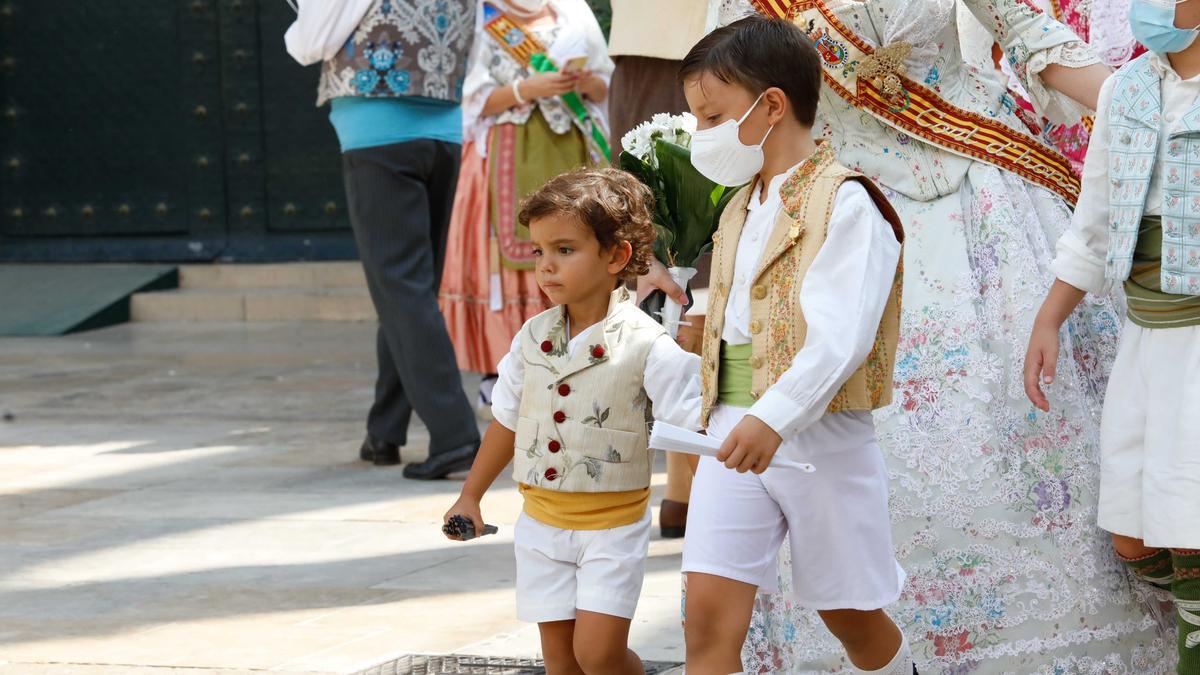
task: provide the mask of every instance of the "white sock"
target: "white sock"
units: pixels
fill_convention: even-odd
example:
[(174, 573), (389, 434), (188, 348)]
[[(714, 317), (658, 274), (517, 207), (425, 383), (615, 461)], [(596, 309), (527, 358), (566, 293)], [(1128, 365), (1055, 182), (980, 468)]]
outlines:
[(865, 670), (852, 665), (854, 672), (861, 675), (912, 675), (914, 667), (911, 651), (906, 639), (902, 633), (902, 642), (896, 654), (890, 662), (882, 668), (875, 670)]

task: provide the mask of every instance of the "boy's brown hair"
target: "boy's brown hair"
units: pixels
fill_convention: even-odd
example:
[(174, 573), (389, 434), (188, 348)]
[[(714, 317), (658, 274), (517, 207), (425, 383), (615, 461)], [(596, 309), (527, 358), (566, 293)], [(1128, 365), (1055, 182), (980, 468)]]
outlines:
[(656, 235), (652, 218), (654, 199), (650, 190), (632, 175), (624, 171), (610, 168), (596, 169), (581, 169), (569, 172), (552, 179), (527, 198), (523, 203), (518, 218), (521, 225), (528, 226), (532, 220), (558, 215), (572, 218), (592, 232), (603, 248), (610, 248), (625, 240), (631, 244), (632, 254), (628, 263), (618, 276), (622, 280), (630, 280), (647, 272), (653, 255), (653, 244)]
[(822, 79), (821, 60), (813, 42), (800, 27), (789, 21), (753, 15), (711, 32), (697, 43), (682, 60), (678, 77), (681, 82), (707, 73), (728, 84), (735, 84), (757, 95), (771, 87), (776, 87), (785, 92), (797, 121), (808, 127), (814, 126)]

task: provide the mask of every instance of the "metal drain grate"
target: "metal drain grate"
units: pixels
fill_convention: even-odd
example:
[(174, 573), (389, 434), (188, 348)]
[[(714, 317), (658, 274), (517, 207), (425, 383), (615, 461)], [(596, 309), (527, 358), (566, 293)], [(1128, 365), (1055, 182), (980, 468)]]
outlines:
[[(498, 675), (545, 675), (546, 671), (540, 659), (499, 658), (463, 655), (406, 655), (397, 659), (361, 671), (355, 675), (446, 675), (475, 674)], [(673, 671), (682, 672), (681, 668), (683, 664), (664, 662), (645, 662), (646, 675), (664, 675)]]

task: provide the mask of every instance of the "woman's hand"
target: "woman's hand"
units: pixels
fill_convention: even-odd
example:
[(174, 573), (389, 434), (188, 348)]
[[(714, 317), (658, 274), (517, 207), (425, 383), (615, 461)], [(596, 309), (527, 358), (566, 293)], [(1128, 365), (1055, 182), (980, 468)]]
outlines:
[(575, 89), (579, 78), (576, 74), (557, 72), (547, 72), (537, 74), (523, 80), (519, 86), (522, 98), (528, 101), (562, 95)]
[(596, 75), (591, 70), (584, 70), (578, 72), (578, 81), (576, 85), (576, 91), (585, 96), (589, 100), (597, 102), (601, 102), (606, 98), (608, 90), (607, 85), (602, 78)]
[(665, 266), (656, 259), (651, 259), (649, 272), (637, 278), (637, 300), (639, 304), (654, 290), (661, 290), (669, 297), (673, 299), (682, 306), (687, 306), (687, 295), (684, 289), (674, 282)]

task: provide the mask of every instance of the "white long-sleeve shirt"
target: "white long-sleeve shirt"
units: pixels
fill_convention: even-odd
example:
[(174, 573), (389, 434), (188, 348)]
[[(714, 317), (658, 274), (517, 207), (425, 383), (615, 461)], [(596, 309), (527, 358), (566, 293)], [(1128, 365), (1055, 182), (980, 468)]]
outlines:
[[(787, 440), (821, 420), (836, 393), (869, 356), (894, 281), (901, 250), (890, 223), (883, 217), (866, 189), (856, 181), (846, 181), (836, 195), (825, 241), (803, 280), (799, 305), (808, 326), (805, 345), (795, 356), (791, 365), (748, 410)], [(749, 198), (749, 212), (740, 237), (722, 337), (729, 345), (750, 343), (750, 289), (770, 233), (783, 206), (780, 188), (799, 165), (772, 180), (764, 203), (759, 189)]]
[[(655, 419), (692, 430), (700, 430), (701, 395), (699, 370), (700, 357), (683, 350), (669, 335), (663, 334), (655, 340), (647, 357), (643, 382), (643, 386), (652, 404)], [(512, 342), (510, 350), (502, 359), (497, 370), (499, 376), (492, 394), (492, 411), (494, 419), (506, 428), (515, 431), (518, 422), (525, 367), (521, 352), (519, 332)], [(580, 346), (588, 343), (588, 336), (605, 325), (602, 320), (570, 338), (568, 345), (568, 354), (573, 357)]]
[[(1109, 156), (1109, 115), (1116, 78), (1110, 77), (1102, 87), (1098, 98), (1097, 113), (1083, 169), (1081, 191), (1070, 229), (1061, 236), (1057, 244), (1057, 255), (1050, 268), (1057, 278), (1081, 290), (1097, 293), (1107, 292), (1112, 285), (1105, 275), (1109, 241), (1109, 199), (1110, 195)], [(1150, 57), (1152, 66), (1162, 79), (1162, 106), (1158, 158), (1165, 157), (1169, 136), (1183, 117), (1195, 104), (1200, 93), (1200, 75), (1182, 81), (1166, 58), (1155, 54)], [(1159, 163), (1152, 175), (1144, 211), (1144, 215), (1160, 215), (1162, 204), (1162, 178)]]

